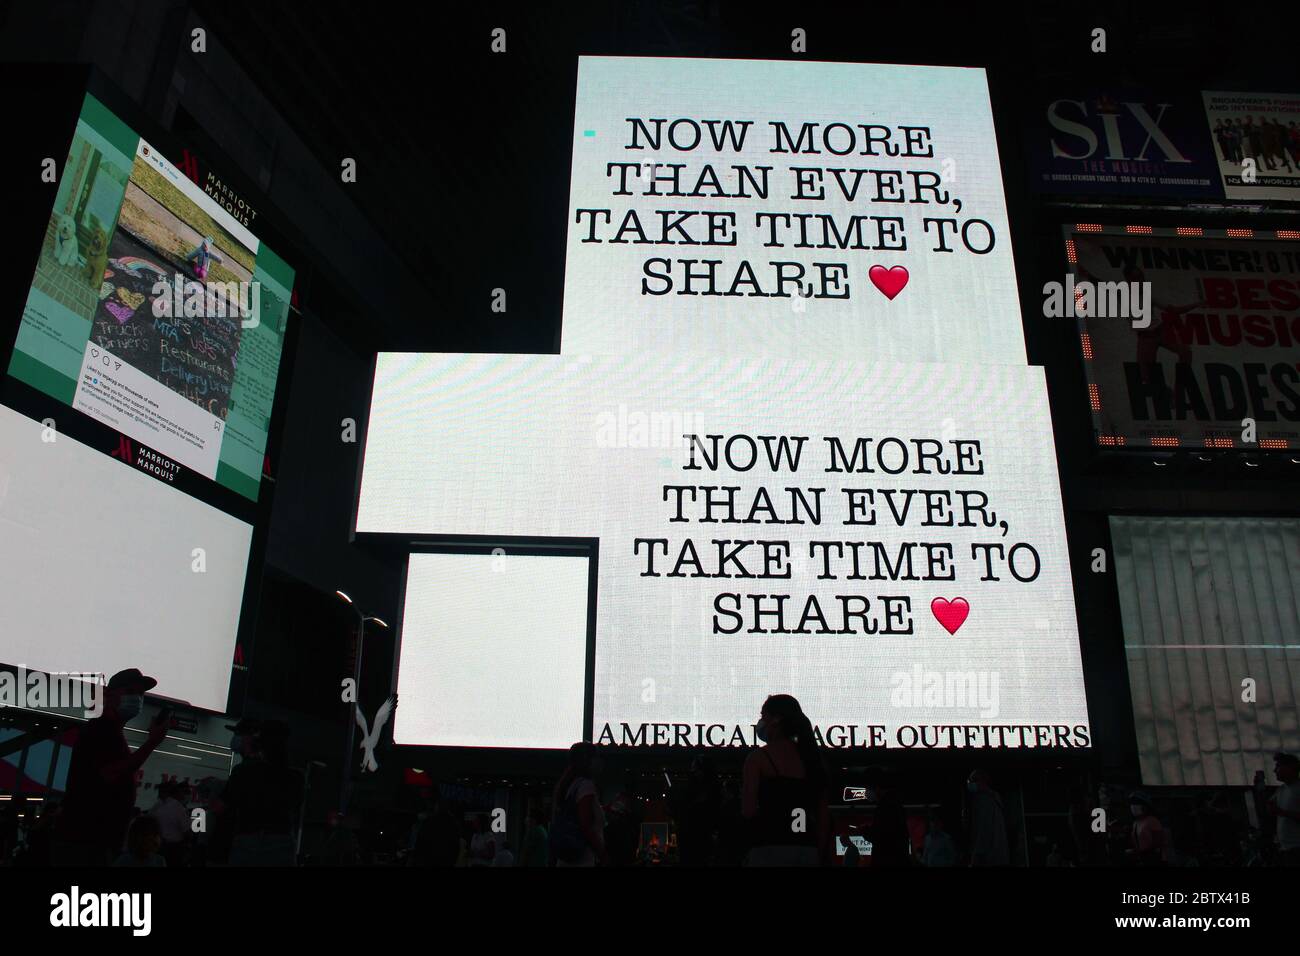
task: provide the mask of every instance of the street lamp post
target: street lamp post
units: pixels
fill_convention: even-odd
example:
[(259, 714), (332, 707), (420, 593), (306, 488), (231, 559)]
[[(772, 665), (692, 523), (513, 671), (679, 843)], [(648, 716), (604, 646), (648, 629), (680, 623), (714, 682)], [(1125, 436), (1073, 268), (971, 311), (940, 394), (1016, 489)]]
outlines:
[(341, 590), (336, 590), (336, 594), (351, 608), (357, 618), (356, 648), (354, 670), (354, 694), (353, 707), (349, 716), (346, 748), (344, 758), (340, 800), (340, 814), (346, 814), (350, 800), (351, 792), (353, 751), (355, 743), (355, 735), (357, 710), (360, 706), (360, 695), (362, 668), (362, 656), (366, 622), (373, 622), (386, 629), (388, 625), (380, 617), (363, 614), (350, 596)]

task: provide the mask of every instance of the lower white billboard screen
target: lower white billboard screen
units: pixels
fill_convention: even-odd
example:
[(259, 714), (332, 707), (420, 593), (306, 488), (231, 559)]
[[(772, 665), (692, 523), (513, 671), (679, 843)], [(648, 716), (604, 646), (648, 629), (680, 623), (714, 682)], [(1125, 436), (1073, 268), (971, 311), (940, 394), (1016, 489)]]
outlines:
[(39, 671), (110, 674), (134, 666), (159, 680), (156, 692), (206, 710), (225, 711), (252, 536), (251, 526), (6, 407), (0, 405), (0, 581), (3, 585), (4, 626), (0, 643), (0, 662)]
[(584, 727), (588, 617), (589, 558), (579, 556), (412, 553), (409, 560), (402, 626), (402, 649), (397, 686), (401, 706), (395, 711), (394, 740), (399, 744), (561, 749), (582, 738)]
[[(576, 360), (561, 356), (379, 355), (356, 530), (497, 540), (507, 561), (518, 539), (589, 539), (597, 565), (592, 739), (619, 745), (721, 746), (749, 744), (764, 697), (777, 692), (797, 695), (827, 745), (914, 749), (1084, 748), (1090, 740), (1070, 571), (1043, 374), (1036, 368), (647, 357)], [(473, 578), (457, 588), (413, 574), (407, 599), (459, 623), (454, 669), (435, 639), (438, 616), (403, 636), (400, 665), (462, 682), (465, 693), (492, 693), (508, 664), (544, 674), (549, 662), (502, 655), (494, 621), (455, 610), (483, 583)], [(556, 586), (515, 604), (524, 636), (532, 619), (547, 636), (555, 619), (550, 602), (571, 602), (567, 588)], [(484, 724), (479, 743), (506, 745), (539, 717), (509, 709)], [(413, 696), (439, 693), (423, 682), (402, 692), (402, 710), (417, 710)], [(402, 728), (402, 742), (415, 742), (417, 722)], [(467, 647), (481, 639), (482, 658)]]

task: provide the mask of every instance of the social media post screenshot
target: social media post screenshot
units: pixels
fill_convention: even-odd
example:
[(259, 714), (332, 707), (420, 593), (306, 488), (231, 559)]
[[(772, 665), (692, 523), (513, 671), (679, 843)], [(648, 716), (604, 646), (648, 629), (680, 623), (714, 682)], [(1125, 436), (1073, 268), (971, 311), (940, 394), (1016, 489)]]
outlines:
[(221, 183), (197, 183), (88, 94), (68, 159), (75, 175), (64, 179), (37, 268), (11, 366), (11, 374), (180, 464), (253, 500), (257, 500), (294, 272), (223, 205)]

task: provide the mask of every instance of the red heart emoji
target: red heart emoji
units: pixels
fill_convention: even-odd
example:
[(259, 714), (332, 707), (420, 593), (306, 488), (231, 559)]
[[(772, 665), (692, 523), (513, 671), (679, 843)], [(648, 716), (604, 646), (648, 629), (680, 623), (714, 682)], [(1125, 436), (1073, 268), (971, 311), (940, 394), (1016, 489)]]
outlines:
[(967, 619), (970, 609), (969, 603), (963, 597), (958, 597), (950, 601), (943, 598), (936, 598), (932, 601), (931, 608), (933, 614), (937, 621), (951, 634), (955, 634)]
[(869, 277), (872, 283), (890, 300), (894, 299), (903, 289), (909, 281), (909, 273), (905, 267), (897, 266), (887, 269), (880, 265), (873, 265), (869, 271)]

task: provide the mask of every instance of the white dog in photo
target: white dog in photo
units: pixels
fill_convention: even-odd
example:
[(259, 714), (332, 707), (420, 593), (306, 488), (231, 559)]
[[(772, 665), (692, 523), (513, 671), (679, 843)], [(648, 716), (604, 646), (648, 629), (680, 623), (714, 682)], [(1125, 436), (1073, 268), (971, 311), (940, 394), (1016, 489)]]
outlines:
[(66, 266), (78, 264), (79, 252), (75, 224), (72, 218), (66, 214), (60, 214), (56, 227), (54, 241), (54, 259), (60, 264)]

